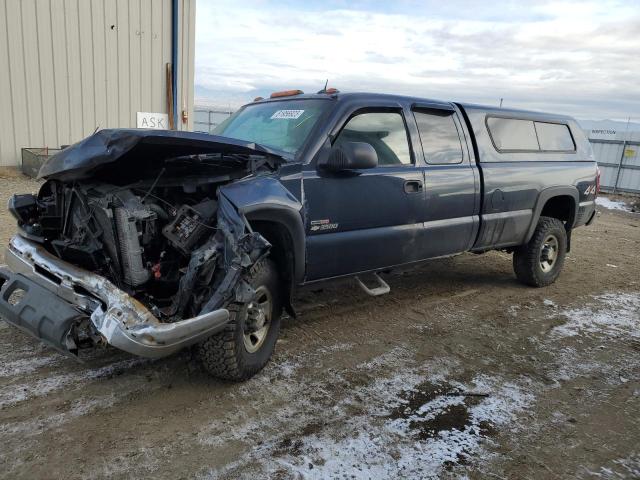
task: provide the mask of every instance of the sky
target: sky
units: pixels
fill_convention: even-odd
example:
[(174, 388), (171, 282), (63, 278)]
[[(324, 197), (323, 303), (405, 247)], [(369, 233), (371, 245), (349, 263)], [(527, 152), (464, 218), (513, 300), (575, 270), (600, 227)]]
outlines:
[(505, 107), (532, 109), (572, 115), (580, 119), (640, 120), (640, 0), (567, 2), (529, 1), (485, 2), (461, 0), (385, 1), (295, 0), (196, 0), (195, 105), (213, 105), (233, 108), (275, 91), (295, 88), (314, 93), (327, 83), (343, 92), (358, 91), (404, 94), (436, 99), (498, 105), (501, 97)]

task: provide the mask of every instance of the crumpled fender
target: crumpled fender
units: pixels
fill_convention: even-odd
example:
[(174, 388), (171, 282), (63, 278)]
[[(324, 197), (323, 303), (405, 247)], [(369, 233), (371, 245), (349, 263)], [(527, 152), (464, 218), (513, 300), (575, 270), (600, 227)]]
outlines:
[(294, 266), (293, 271), (295, 284), (300, 284), (304, 280), (305, 270), (305, 233), (302, 213), (303, 207), (299, 200), (276, 178), (268, 176), (254, 177), (226, 185), (219, 189), (220, 194), (225, 196), (248, 221), (257, 220), (269, 221), (279, 224), (287, 230), (291, 238), (294, 258)]

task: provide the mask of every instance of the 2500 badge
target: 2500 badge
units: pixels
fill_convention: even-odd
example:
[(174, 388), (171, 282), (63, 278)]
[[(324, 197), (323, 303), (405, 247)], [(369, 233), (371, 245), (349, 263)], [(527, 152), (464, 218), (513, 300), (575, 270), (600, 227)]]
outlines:
[(321, 231), (334, 230), (338, 228), (339, 223), (331, 223), (329, 219), (323, 219), (319, 220), (311, 220), (311, 226), (310, 230), (315, 232), (316, 231)]

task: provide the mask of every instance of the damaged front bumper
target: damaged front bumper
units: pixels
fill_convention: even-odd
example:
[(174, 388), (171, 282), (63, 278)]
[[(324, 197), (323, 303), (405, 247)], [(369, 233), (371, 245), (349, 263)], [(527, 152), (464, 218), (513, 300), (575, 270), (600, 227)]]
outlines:
[[(220, 308), (190, 319), (169, 323), (162, 323), (141, 303), (101, 276), (77, 267), (50, 254), (39, 244), (17, 235), (11, 239), (5, 254), (5, 259), (8, 268), (0, 267), (0, 314), (5, 320), (59, 350), (65, 353), (77, 353), (77, 347), (72, 330), (75, 325), (87, 318), (107, 343), (117, 348), (135, 355), (151, 358), (167, 356), (214, 334), (223, 329), (230, 319), (228, 310)], [(23, 296), (18, 298), (17, 291)]]

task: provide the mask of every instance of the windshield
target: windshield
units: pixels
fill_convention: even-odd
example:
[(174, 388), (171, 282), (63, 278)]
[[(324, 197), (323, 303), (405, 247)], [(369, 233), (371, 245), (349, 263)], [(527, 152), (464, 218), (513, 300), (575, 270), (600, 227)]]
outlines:
[(216, 127), (212, 134), (253, 142), (286, 152), (295, 154), (306, 140), (321, 114), (326, 110), (330, 102), (320, 99), (310, 99), (269, 102), (249, 105), (235, 113), (225, 121)]

